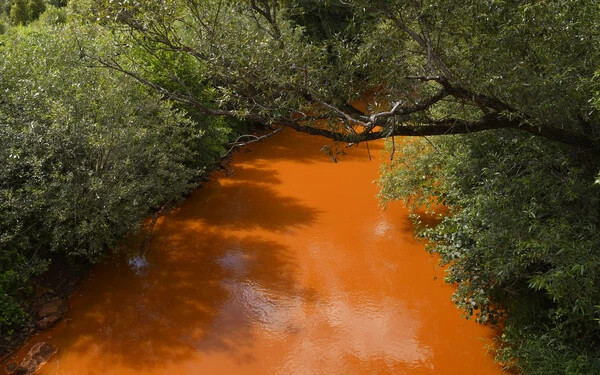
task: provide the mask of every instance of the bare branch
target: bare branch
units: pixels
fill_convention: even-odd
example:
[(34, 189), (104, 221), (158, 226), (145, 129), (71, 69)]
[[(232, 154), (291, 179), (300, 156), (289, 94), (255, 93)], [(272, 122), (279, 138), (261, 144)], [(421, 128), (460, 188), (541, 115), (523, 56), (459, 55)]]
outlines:
[(442, 88), (437, 94), (431, 97), (412, 106), (408, 106), (402, 107), (401, 102), (397, 102), (390, 111), (385, 112), (381, 112), (371, 115), (370, 121), (367, 125), (367, 129), (372, 129), (375, 125), (381, 124), (382, 120), (390, 117), (397, 116), (403, 116), (414, 113), (419, 112), (425, 111), (438, 102), (450, 94), (445, 88)]
[(362, 126), (366, 128), (368, 124), (356, 118), (351, 116), (345, 112), (334, 106), (322, 100), (318, 97), (312, 93), (308, 93), (308, 96), (314, 101), (329, 110), (336, 114), (339, 118), (344, 119), (350, 123)]
[[(281, 126), (273, 131), (268, 133), (261, 136), (251, 135), (252, 134), (244, 135), (240, 135), (231, 145), (230, 143), (231, 147), (224, 155), (220, 156), (223, 158), (230, 154), (233, 149), (255, 143), (271, 137), (279, 132), (284, 129), (284, 126)], [(245, 138), (250, 138), (250, 140), (242, 142), (241, 140)]]

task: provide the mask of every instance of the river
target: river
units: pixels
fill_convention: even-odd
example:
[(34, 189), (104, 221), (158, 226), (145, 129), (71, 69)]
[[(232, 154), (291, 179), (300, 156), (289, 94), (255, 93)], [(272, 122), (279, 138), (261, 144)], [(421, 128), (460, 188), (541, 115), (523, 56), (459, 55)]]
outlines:
[(319, 150), (328, 141), (286, 130), (268, 140), (241, 150), (233, 158), (231, 170), (215, 173), (211, 182), (193, 193), (180, 207), (158, 221), (145, 259), (110, 261), (96, 267), (71, 300), (68, 317), (51, 330), (32, 339), (29, 345), (45, 339), (58, 347), (60, 353), (41, 369), (42, 374), (383, 374), (503, 374), (486, 351), (495, 332), (463, 318), (450, 300), (453, 288), (443, 283), (443, 270), (414, 238), (407, 210), (396, 202), (383, 211), (377, 204), (375, 183), (381, 161), (382, 143), (370, 143), (371, 162), (364, 146), (345, 150), (349, 153), (336, 164)]

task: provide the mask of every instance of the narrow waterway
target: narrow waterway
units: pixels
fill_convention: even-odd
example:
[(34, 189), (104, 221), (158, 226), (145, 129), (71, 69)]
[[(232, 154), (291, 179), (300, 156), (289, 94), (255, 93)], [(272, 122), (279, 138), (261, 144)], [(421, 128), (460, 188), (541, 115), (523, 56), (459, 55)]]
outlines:
[(336, 164), (320, 151), (326, 140), (286, 131), (235, 155), (230, 172), (221, 172), (167, 217), (159, 219), (146, 258), (123, 262), (109, 262), (96, 268), (70, 302), (71, 310), (66, 320), (33, 341), (46, 340), (59, 347), (59, 354), (41, 370), (42, 374), (488, 374), (502, 373), (485, 350), (494, 332), (462, 317), (450, 300), (452, 288), (443, 283), (443, 272), (436, 267), (436, 262), (412, 236), (413, 229), (406, 210), (398, 203), (383, 211), (378, 206), (375, 183), (381, 159), (381, 143), (370, 143), (371, 162), (364, 146), (345, 150), (349, 153)]

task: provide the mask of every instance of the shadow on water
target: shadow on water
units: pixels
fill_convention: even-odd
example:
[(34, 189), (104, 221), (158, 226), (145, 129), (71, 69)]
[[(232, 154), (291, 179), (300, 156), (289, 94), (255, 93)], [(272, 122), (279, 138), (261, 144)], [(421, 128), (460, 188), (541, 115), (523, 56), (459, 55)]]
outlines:
[(272, 170), (244, 168), (244, 178), (231, 183), (217, 180), (196, 192), (175, 212), (162, 223), (147, 253), (147, 259), (100, 266), (82, 290), (80, 296), (72, 301), (73, 309), (67, 332), (57, 343), (61, 350), (78, 356), (99, 355), (127, 368), (138, 370), (151, 369), (169, 362), (181, 362), (200, 353), (222, 352), (239, 362), (253, 361), (247, 350), (252, 344), (252, 324), (270, 325), (273, 318), (268, 312), (278, 305), (292, 299), (313, 300), (315, 291), (300, 288), (295, 281), (296, 265), (288, 248), (277, 242), (238, 230), (263, 229), (274, 231), (284, 231), (314, 222), (317, 211), (292, 198), (284, 197), (266, 185), (250, 182), (255, 178), (272, 183), (278, 181)]
[(229, 168), (225, 174), (225, 179), (232, 178), (238, 183), (249, 183), (258, 184), (256, 183), (265, 184), (278, 184), (282, 182), (277, 176), (277, 171), (266, 167), (260, 168), (247, 166), (235, 165)]
[[(348, 148), (346, 144), (340, 143), (336, 144), (329, 139), (319, 136), (308, 136), (290, 129), (286, 129), (274, 137), (284, 137), (288, 140), (285, 142), (270, 142), (262, 144), (260, 147), (252, 151), (253, 158), (264, 159), (271, 161), (292, 161), (295, 163), (309, 163), (334, 161), (322, 150), (324, 146), (328, 146), (334, 151), (344, 151), (346, 155), (338, 155), (338, 162), (349, 161), (368, 158), (367, 145), (364, 143)], [(369, 150), (375, 163), (377, 156), (384, 148), (384, 143), (380, 141), (368, 142)]]
[(428, 241), (419, 238), (418, 233), (421, 228), (434, 228), (443, 221), (443, 217), (449, 214), (448, 208), (440, 205), (435, 208), (436, 214), (427, 213), (424, 208), (420, 208), (413, 212), (407, 212), (418, 215), (417, 221), (415, 223), (415, 218), (411, 218), (411, 215), (407, 215), (405, 208), (407, 209), (403, 202), (398, 201), (390, 203), (403, 209), (392, 209), (388, 210), (388, 215), (393, 219), (390, 221), (394, 223), (394, 229), (395, 233), (402, 234), (402, 238), (410, 242), (417, 240), (419, 242), (423, 243)]
[(199, 199), (192, 199), (185, 203), (188, 209), (180, 214), (186, 216), (188, 222), (184, 224), (191, 228), (206, 224), (223, 228), (249, 230), (259, 228), (272, 231), (288, 231), (300, 226), (312, 223), (319, 211), (313, 208), (305, 206), (300, 200), (289, 197), (282, 197), (272, 188), (267, 185), (246, 182), (240, 183), (226, 184), (220, 181), (215, 181), (215, 183), (204, 191), (199, 191), (192, 196), (200, 195)]

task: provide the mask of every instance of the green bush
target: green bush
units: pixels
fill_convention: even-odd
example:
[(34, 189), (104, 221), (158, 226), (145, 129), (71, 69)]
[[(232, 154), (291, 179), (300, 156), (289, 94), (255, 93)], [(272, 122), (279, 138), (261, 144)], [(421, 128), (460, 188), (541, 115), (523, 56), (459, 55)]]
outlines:
[(28, 6), (25, 0), (14, 0), (14, 1), (10, 10), (10, 19), (13, 25), (23, 25), (27, 24), (30, 20), (30, 15), (29, 11)]
[(45, 11), (39, 17), (39, 21), (44, 24), (49, 25), (53, 25), (62, 24), (66, 23), (67, 19), (67, 13), (65, 9), (52, 6), (48, 6)]
[[(31, 289), (28, 283), (30, 277), (46, 269), (46, 263), (35, 254), (28, 257), (14, 249), (6, 247), (0, 247), (0, 337), (10, 339), (16, 331), (28, 322), (28, 316), (25, 309), (22, 305), (31, 292)], [(5, 236), (5, 232), (0, 239), (0, 243), (4, 242)]]
[(29, 320), (27, 315), (21, 306), (12, 298), (6, 294), (0, 292), (0, 334), (2, 337), (10, 339), (15, 332), (15, 330), (25, 325)]
[(440, 255), (443, 263), (449, 265), (446, 279), (457, 287), (453, 301), (467, 313), (483, 323), (503, 321), (505, 327), (498, 359), (529, 374), (598, 373), (598, 360), (600, 356), (600, 331), (598, 305), (600, 301), (600, 230), (600, 186), (594, 182), (598, 166), (598, 157), (591, 152), (574, 153), (553, 143), (530, 139), (511, 132), (494, 132), (434, 139), (435, 148), (426, 141), (410, 142), (384, 172), (380, 182), (383, 200), (402, 199), (411, 204), (413, 208), (426, 207), (430, 214), (439, 215), (438, 204), (443, 203), (451, 210), (436, 227), (427, 227), (419, 214), (414, 216), (419, 228), (418, 234), (427, 239), (429, 250)]
[(29, 20), (32, 21), (38, 19), (39, 16), (45, 11), (46, 7), (45, 1), (43, 0), (29, 0), (27, 4), (28, 9), (29, 13)]
[(75, 25), (50, 27), (40, 24), (10, 31), (0, 49), (0, 142), (0, 159), (3, 165), (0, 169), (0, 251), (0, 292), (2, 307), (0, 334), (6, 336), (24, 322), (23, 310), (19, 307), (30, 277), (43, 271), (46, 264), (60, 254), (96, 262), (108, 249), (115, 249), (123, 235), (139, 228), (143, 219), (152, 210), (159, 209), (164, 202), (178, 199), (193, 186), (196, 178), (218, 159), (228, 128), (218, 119), (204, 119), (198, 116), (194, 122), (182, 111), (128, 77), (108, 70), (88, 66), (89, 62), (81, 58), (74, 35), (93, 43), (98, 53), (109, 50), (115, 44), (111, 33), (104, 34), (93, 28)]

